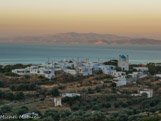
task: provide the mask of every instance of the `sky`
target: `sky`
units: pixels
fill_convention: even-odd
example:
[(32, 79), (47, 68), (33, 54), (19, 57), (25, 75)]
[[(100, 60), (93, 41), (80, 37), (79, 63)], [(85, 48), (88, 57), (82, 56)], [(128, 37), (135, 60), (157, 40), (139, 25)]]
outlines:
[(132, 37), (144, 37), (148, 38), (161, 39), (161, 0), (0, 0), (0, 37), (6, 37), (36, 35), (44, 35), (69, 32), (74, 32), (87, 33), (92, 32), (97, 33), (122, 35)]

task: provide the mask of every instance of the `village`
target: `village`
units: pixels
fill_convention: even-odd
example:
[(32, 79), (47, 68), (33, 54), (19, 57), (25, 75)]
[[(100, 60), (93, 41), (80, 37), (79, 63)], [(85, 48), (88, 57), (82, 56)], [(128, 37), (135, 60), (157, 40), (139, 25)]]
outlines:
[[(53, 77), (54, 77), (56, 72), (58, 71), (62, 71), (69, 74), (73, 75), (77, 75), (88, 76), (92, 75), (97, 71), (101, 71), (105, 74), (115, 77), (113, 81), (115, 81), (118, 87), (119, 86), (126, 85), (127, 81), (127, 77), (136, 78), (143, 78), (148, 76), (149, 75), (145, 72), (148, 72), (148, 68), (146, 67), (135, 67), (133, 68), (137, 71), (128, 74), (127, 76), (126, 71), (129, 71), (129, 57), (124, 55), (120, 55), (118, 61), (118, 65), (117, 67), (121, 69), (118, 71), (117, 69), (116, 71), (116, 66), (112, 65), (106, 65), (102, 63), (96, 62), (87, 62), (87, 58), (85, 61), (73, 60), (67, 61), (66, 59), (56, 62), (48, 62), (40, 65), (36, 65), (32, 66), (22, 69), (15, 69), (11, 71), (19, 75), (25, 75), (29, 74), (42, 75), (49, 79), (49, 80)], [(161, 76), (158, 74), (156, 74), (156, 76)]]
[[(153, 72), (153, 68), (158, 68), (160, 69), (161, 65), (160, 63), (150, 63), (149, 65), (141, 64), (130, 64), (128, 55), (119, 55), (118, 60), (113, 60), (106, 62), (89, 62), (88, 59), (80, 60), (66, 60), (66, 59), (58, 61), (47, 62), (43, 64), (22, 66), (17, 68), (11, 69), (10, 74), (5, 75), (1, 74), (1, 78), (5, 80), (4, 86), (0, 87), (1, 90), (0, 95), (0, 100), (5, 103), (0, 105), (1, 110), (5, 107), (12, 107), (12, 110), (8, 111), (1, 111), (1, 113), (5, 112), (10, 114), (15, 113), (21, 114), (21, 119), (31, 119), (32, 116), (39, 117), (39, 118), (43, 115), (43, 119), (48, 117), (45, 113), (55, 111), (53, 112), (61, 113), (61, 111), (67, 111), (71, 117), (76, 113), (83, 110), (85, 114), (90, 112), (92, 116), (94, 112), (100, 111), (104, 113), (108, 119), (107, 121), (112, 121), (114, 114), (126, 109), (133, 110), (134, 107), (138, 107), (141, 112), (136, 114), (132, 121), (136, 120), (138, 115), (142, 118), (148, 116), (152, 109), (148, 107), (150, 111), (146, 111), (142, 109), (142, 105), (145, 105), (139, 102), (141, 101), (150, 100), (158, 100), (161, 94), (161, 75), (160, 70), (154, 73)], [(157, 111), (161, 109), (159, 101), (155, 106), (159, 107), (152, 114), (161, 114)], [(64, 117), (65, 119), (59, 117), (59, 119), (55, 118), (54, 120), (58, 121), (62, 119), (62, 121), (67, 121), (71, 118)], [(5, 85), (11, 85), (9, 87)], [(22, 107), (25, 106), (25, 109)], [(6, 96), (3, 95), (10, 95)], [(89, 100), (91, 103), (90, 105)]]

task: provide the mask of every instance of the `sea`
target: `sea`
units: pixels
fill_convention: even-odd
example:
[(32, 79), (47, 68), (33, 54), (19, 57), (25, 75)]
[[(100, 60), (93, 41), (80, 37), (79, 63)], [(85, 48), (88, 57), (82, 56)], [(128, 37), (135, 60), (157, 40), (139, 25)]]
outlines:
[(49, 61), (56, 61), (65, 59), (68, 60), (87, 60), (93, 62), (103, 62), (115, 59), (118, 59), (119, 55), (127, 55), (129, 56), (129, 60), (131, 64), (146, 64), (152, 62), (161, 62), (161, 46), (135, 46), (115, 45), (69, 45), (61, 44), (63, 45), (57, 44), (43, 44), (15, 43), (0, 43), (0, 65), (15, 64), (20, 64), (18, 63), (25, 64), (40, 64)]

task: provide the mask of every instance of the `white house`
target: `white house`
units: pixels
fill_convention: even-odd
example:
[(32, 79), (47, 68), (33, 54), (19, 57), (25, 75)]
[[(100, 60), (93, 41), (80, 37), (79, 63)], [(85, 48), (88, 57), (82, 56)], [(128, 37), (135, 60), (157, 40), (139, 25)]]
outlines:
[(12, 70), (12, 72), (17, 74), (20, 75), (24, 75), (30, 72), (28, 71), (30, 70), (24, 69), (16, 69)]
[(115, 70), (115, 66), (111, 65), (101, 65), (99, 66), (100, 70), (103, 70), (101, 71), (105, 74), (111, 74), (112, 75)]
[(12, 72), (17, 74), (20, 75), (31, 74), (42, 75), (49, 79), (51, 79), (54, 75), (55, 77), (55, 71), (53, 67), (49, 67), (48, 65), (48, 67), (43, 65), (37, 65), (39, 66), (34, 66), (28, 67), (24, 69), (18, 69), (12, 70)]
[(138, 76), (138, 72), (134, 72), (127, 75), (132, 78), (137, 78)]
[(82, 62), (83, 65), (87, 67), (92, 67), (93, 69), (93, 71), (98, 71), (100, 69), (99, 66), (104, 65), (104, 64), (96, 62), (87, 62), (89, 63), (85, 62)]
[(129, 58), (127, 54), (127, 56), (123, 55), (120, 55), (119, 58), (118, 63), (118, 67), (119, 67), (124, 71), (128, 71), (129, 69)]
[(144, 78), (148, 76), (148, 75), (142, 72), (134, 72), (128, 75), (131, 76), (133, 78)]
[(112, 76), (117, 77), (121, 77), (125, 78), (126, 77), (126, 73), (124, 72), (119, 72), (121, 71), (117, 72), (116, 70), (112, 72)]
[(116, 77), (118, 78), (114, 78), (113, 80), (116, 84), (116, 86), (123, 86), (127, 84), (127, 81), (125, 77)]
[(161, 78), (161, 74), (157, 74), (154, 76), (159, 77)]
[(148, 71), (148, 68), (146, 67), (134, 67), (134, 69), (136, 69), (138, 71), (143, 72)]
[(77, 73), (79, 72), (74, 69), (64, 69), (64, 72), (70, 74), (75, 75), (79, 74)]
[(148, 77), (148, 74), (144, 74), (144, 72), (141, 76), (140, 74), (138, 78), (141, 78), (139, 79), (143, 78)]
[(62, 93), (61, 96), (64, 97), (73, 97), (80, 96), (80, 94), (78, 93)]
[(93, 68), (91, 67), (82, 66), (77, 66), (79, 67), (76, 67), (77, 72), (78, 70), (78, 74), (80, 74), (84, 76), (92, 75), (93, 73)]
[(55, 77), (55, 70), (53, 68), (49, 68), (48, 67), (44, 68), (44, 76), (49, 79), (51, 79), (54, 75)]
[(30, 113), (28, 113), (20, 115), (19, 118), (24, 119), (39, 119), (40, 118), (38, 114), (34, 112)]
[(161, 63), (155, 63), (155, 66), (161, 66)]

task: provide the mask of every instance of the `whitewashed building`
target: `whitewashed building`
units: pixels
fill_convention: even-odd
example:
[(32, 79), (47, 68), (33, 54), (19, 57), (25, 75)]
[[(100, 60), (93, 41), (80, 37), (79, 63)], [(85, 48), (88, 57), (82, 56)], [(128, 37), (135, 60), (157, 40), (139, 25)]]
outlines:
[(74, 69), (64, 69), (64, 72), (72, 75), (77, 75), (78, 73), (79, 72)]
[(118, 63), (118, 67), (119, 67), (124, 71), (128, 71), (129, 69), (129, 58), (127, 54), (127, 56), (123, 55), (120, 55), (119, 58)]
[(42, 75), (49, 79), (51, 79), (54, 75), (55, 77), (55, 71), (53, 67), (46, 66), (42, 65), (37, 65), (39, 66), (31, 66), (24, 69), (16, 69), (12, 70), (12, 72), (18, 74), (18, 75), (33, 74), (38, 75)]
[(140, 72), (135, 72), (128, 74), (129, 77), (136, 78), (144, 78), (148, 76), (148, 75), (143, 72), (142, 72), (138, 71)]
[(100, 65), (99, 68), (104, 74), (108, 74), (112, 75), (113, 73), (114, 71), (115, 73), (115, 66), (111, 65)]
[(161, 66), (161, 63), (155, 63), (155, 66)]
[(78, 93), (62, 93), (61, 96), (64, 97), (73, 97), (80, 96), (80, 94)]
[(28, 113), (20, 115), (19, 118), (24, 119), (39, 119), (40, 118), (38, 114), (39, 113), (32, 112), (30, 113)]
[(144, 72), (148, 71), (148, 68), (146, 67), (134, 67), (134, 69), (138, 70), (136, 71)]
[(113, 80), (116, 84), (116, 86), (123, 86), (127, 84), (127, 81), (125, 77), (116, 77), (118, 78), (114, 78)]
[(92, 75), (93, 73), (93, 68), (91, 67), (87, 67), (89, 66), (85, 67), (87, 66), (79, 66), (77, 67), (76, 68), (77, 72), (78, 70), (78, 74), (85, 76)]
[(25, 69), (15, 69), (11, 71), (13, 72), (11, 73), (15, 73), (19, 75), (24, 75), (29, 73), (29, 70)]
[(115, 70), (115, 71), (112, 72), (112, 76), (117, 77), (121, 77), (125, 78), (126, 76), (126, 72), (123, 72), (119, 71), (119, 72)]
[(157, 74), (154, 76), (161, 78), (161, 74)]

